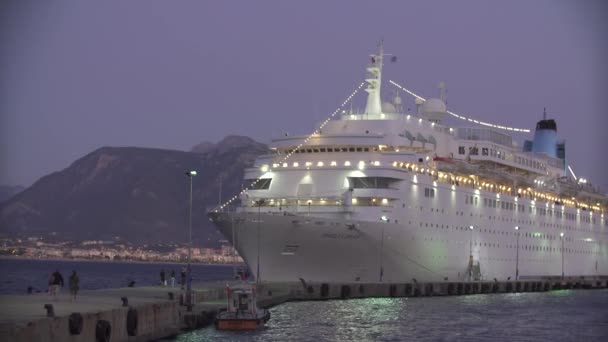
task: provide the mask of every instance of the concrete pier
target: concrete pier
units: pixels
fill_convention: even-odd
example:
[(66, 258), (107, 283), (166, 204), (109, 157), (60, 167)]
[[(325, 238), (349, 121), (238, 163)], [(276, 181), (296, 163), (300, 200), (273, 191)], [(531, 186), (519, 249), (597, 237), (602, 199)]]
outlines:
[[(190, 309), (184, 305), (184, 292), (178, 288), (158, 287), (121, 288), (90, 291), (83, 291), (74, 302), (65, 291), (55, 301), (46, 294), (0, 296), (0, 341), (144, 341), (173, 336), (185, 331), (203, 327), (212, 323), (217, 312), (226, 306), (225, 282), (199, 284), (193, 288), (193, 305)], [(535, 292), (565, 289), (592, 289), (608, 287), (608, 277), (579, 278), (556, 278), (534, 279), (515, 281), (439, 282), (425, 283), (420, 282), (371, 284), (361, 283), (261, 283), (258, 288), (258, 304), (262, 307), (269, 307), (290, 301), (326, 300), (377, 297), (403, 297), (465, 295), (520, 292)]]

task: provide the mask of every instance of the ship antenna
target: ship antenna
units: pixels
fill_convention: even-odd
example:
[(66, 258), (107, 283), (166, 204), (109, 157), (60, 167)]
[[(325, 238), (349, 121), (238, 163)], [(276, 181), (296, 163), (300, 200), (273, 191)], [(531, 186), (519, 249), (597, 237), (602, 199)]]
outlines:
[(544, 107), (543, 112), (543, 120), (546, 120), (546, 107)]

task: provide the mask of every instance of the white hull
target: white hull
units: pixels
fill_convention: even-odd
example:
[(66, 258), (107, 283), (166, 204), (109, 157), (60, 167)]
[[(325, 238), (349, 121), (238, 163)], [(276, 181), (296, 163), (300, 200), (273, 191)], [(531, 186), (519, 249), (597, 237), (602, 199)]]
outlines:
[[(283, 281), (346, 282), (383, 283), (422, 281), (469, 281), (469, 254), (472, 250), (474, 262), (479, 262), (481, 270), (480, 279), (491, 280), (495, 278), (499, 280), (515, 279), (516, 263), (519, 258), (519, 279), (562, 276), (562, 255), (559, 247), (560, 241), (552, 241), (555, 252), (531, 250), (525, 243), (520, 244), (518, 259), (515, 236), (491, 233), (480, 233), (471, 240), (472, 231), (449, 228), (432, 228), (380, 222), (348, 222), (304, 216), (295, 216), (279, 214), (260, 214), (259, 226), (257, 213), (230, 214), (218, 214), (221, 218), (217, 223), (224, 235), (231, 240), (234, 234), (236, 241), (236, 248), (256, 277), (258, 270), (258, 252), (259, 256), (259, 278), (264, 281)], [(608, 274), (606, 257), (566, 251), (563, 266), (565, 276), (595, 276)]]

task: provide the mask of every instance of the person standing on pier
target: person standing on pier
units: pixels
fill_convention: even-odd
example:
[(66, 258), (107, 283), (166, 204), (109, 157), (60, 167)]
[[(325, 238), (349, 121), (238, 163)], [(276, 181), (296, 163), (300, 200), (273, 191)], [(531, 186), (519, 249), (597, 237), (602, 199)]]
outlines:
[(182, 267), (181, 274), (181, 289), (184, 290), (184, 288), (186, 281), (186, 268), (184, 267)]
[(171, 275), (171, 287), (173, 288), (175, 284), (175, 272), (172, 268), (171, 272), (170, 277)]
[(51, 286), (50, 295), (55, 299), (56, 299), (59, 292), (60, 288), (64, 286), (64, 281), (62, 276), (58, 270), (56, 270), (51, 276), (49, 280), (50, 288)]
[(79, 278), (76, 272), (77, 271), (73, 271), (69, 278), (69, 287), (72, 301), (76, 300), (77, 293), (79, 289)]
[(166, 286), (166, 281), (164, 268), (163, 270), (162, 268), (160, 274), (161, 286)]

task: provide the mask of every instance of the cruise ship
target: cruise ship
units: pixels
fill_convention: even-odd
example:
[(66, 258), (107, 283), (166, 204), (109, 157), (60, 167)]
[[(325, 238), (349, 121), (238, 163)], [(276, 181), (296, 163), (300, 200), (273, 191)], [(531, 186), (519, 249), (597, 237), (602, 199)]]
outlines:
[[(565, 142), (558, 140), (556, 121), (543, 113), (530, 140), (519, 143), (511, 135), (533, 133), (528, 130), (489, 123), (456, 114), (446, 108), (445, 85), (440, 83), (438, 97), (425, 99), (393, 81), (382, 83), (383, 64), (396, 58), (384, 54), (381, 46), (379, 53), (371, 54), (366, 69), (367, 77), (338, 109), (319, 125), (317, 130), (305, 135), (284, 135), (272, 140), (268, 154), (259, 157), (253, 166), (245, 170), (243, 191), (210, 213), (209, 217), (241, 255), (258, 281), (286, 281), (387, 283), (419, 281), (440, 281), (515, 280), (553, 277), (608, 276), (608, 198), (585, 179), (577, 177), (567, 162)], [(349, 103), (360, 89), (367, 93), (366, 109), (354, 112)], [(401, 95), (413, 97), (414, 110), (405, 110)], [(381, 86), (394, 88), (390, 100), (382, 101)], [(447, 119), (465, 124), (449, 125)]]

